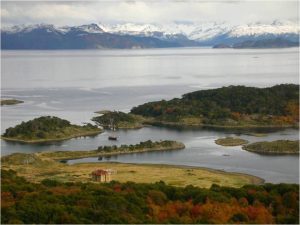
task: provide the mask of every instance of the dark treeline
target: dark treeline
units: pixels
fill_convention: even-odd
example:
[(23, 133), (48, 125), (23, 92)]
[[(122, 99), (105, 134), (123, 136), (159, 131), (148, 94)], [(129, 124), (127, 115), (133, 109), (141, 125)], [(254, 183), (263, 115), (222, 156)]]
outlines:
[(261, 186), (249, 185), (239, 188), (221, 187), (215, 184), (209, 189), (200, 188), (189, 186), (182, 188), (166, 185), (163, 181), (154, 184), (120, 183), (113, 181), (107, 184), (89, 183), (59, 183), (58, 181), (46, 179), (39, 183), (31, 183), (20, 177), (12, 170), (8, 171), (2, 170), (1, 177), (1, 224), (24, 223), (47, 224), (52, 223), (56, 224), (101, 223), (258, 223), (262, 224), (269, 223), (290, 223), (299, 224), (299, 185), (293, 184), (265, 184)]
[(109, 146), (100, 146), (96, 149), (101, 152), (102, 151), (110, 152), (115, 150), (124, 151), (128, 151), (140, 150), (163, 147), (171, 147), (177, 145), (179, 145), (179, 142), (172, 141), (168, 140), (160, 141), (156, 141), (146, 140), (148, 141), (141, 142), (137, 144), (133, 145), (131, 144), (129, 145), (123, 144), (119, 147), (115, 145)]
[(193, 117), (202, 118), (202, 123), (207, 124), (215, 124), (227, 120), (237, 121), (242, 120), (247, 121), (255, 118), (257, 123), (262, 122), (268, 122), (292, 124), (298, 122), (299, 110), (299, 85), (291, 84), (284, 84), (266, 88), (260, 88), (240, 86), (231, 86), (208, 90), (203, 90), (185, 94), (181, 99), (177, 98), (167, 101), (164, 100), (160, 101), (147, 103), (133, 108), (131, 113), (166, 121), (179, 121), (183, 118)]

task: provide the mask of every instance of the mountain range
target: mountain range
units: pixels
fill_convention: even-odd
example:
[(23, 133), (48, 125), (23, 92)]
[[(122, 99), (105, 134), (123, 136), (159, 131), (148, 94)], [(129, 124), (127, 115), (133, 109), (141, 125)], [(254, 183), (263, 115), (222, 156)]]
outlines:
[(298, 24), (290, 21), (274, 21), (268, 24), (259, 22), (245, 25), (229, 25), (225, 22), (221, 23), (213, 22), (198, 23), (188, 22), (175, 22), (168, 24), (147, 24), (135, 23), (105, 24), (92, 24), (77, 26), (69, 26), (57, 27), (53, 25), (46, 24), (26, 25), (21, 25), (3, 28), (1, 30), (1, 49), (90, 49), (113, 48), (151, 48), (180, 47), (226, 45), (234, 46), (244, 42), (252, 42), (259, 41), (264, 43), (271, 41), (271, 47), (276, 47), (277, 40), (281, 40), (281, 46), (288, 47), (290, 46), (282, 44), (284, 42), (291, 42), (293, 47), (299, 45), (299, 33), (300, 29)]

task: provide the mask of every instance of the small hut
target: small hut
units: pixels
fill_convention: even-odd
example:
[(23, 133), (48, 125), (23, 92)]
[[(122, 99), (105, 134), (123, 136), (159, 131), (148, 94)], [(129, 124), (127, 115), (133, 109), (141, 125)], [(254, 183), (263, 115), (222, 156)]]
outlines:
[(95, 181), (104, 182), (110, 182), (111, 180), (111, 172), (109, 170), (105, 170), (100, 169), (93, 171), (91, 175), (92, 175), (92, 179)]

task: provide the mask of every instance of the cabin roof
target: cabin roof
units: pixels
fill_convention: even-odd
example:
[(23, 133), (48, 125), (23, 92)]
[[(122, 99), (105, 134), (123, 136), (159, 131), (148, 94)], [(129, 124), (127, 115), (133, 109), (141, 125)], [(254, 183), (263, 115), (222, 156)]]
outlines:
[(93, 175), (97, 176), (106, 175), (108, 174), (108, 171), (100, 169), (93, 171), (92, 174)]

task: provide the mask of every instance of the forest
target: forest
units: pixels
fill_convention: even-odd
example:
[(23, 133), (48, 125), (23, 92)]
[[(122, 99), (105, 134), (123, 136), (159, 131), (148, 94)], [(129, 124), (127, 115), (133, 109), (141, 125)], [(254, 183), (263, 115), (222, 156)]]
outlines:
[(180, 98), (175, 98), (169, 101), (163, 100), (144, 104), (131, 109), (132, 114), (140, 115), (146, 117), (153, 118), (157, 121), (166, 122), (174, 122), (193, 125), (198, 124), (233, 126), (269, 126), (298, 126), (299, 118), (299, 85), (293, 84), (282, 84), (266, 88), (260, 88), (241, 86), (231, 86), (207, 90), (202, 90), (185, 94)]
[(299, 184), (278, 184), (248, 185), (238, 188), (223, 187), (213, 184), (210, 189), (199, 188), (190, 185), (183, 188), (170, 186), (161, 181), (156, 183), (146, 184), (129, 182), (121, 183), (114, 181), (106, 184), (73, 182), (61, 183), (55, 180), (46, 179), (39, 183), (31, 183), (20, 177), (12, 170), (1, 170), (1, 224), (29, 223), (42, 224), (54, 223), (58, 224), (125, 223), (253, 223), (268, 224), (272, 223), (299, 224)]
[(32, 120), (27, 121), (13, 127), (7, 128), (5, 133), (1, 136), (8, 139), (34, 140), (45, 139), (67, 138), (73, 135), (78, 135), (91, 132), (100, 132), (100, 129), (95, 126), (91, 124), (87, 124), (83, 126), (73, 125), (68, 121), (57, 117), (51, 116), (41, 116), (43, 117), (36, 118)]

